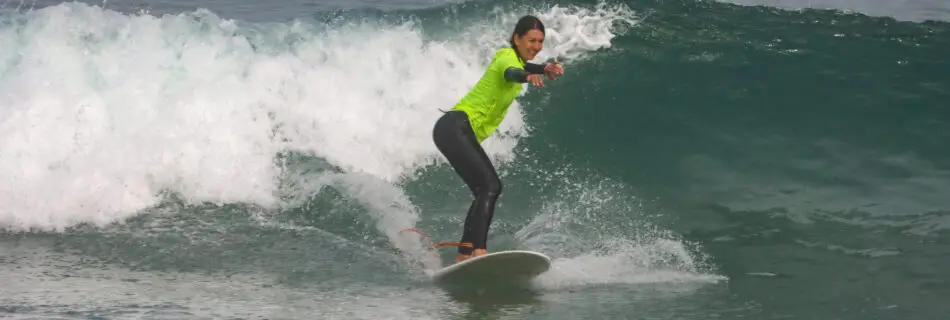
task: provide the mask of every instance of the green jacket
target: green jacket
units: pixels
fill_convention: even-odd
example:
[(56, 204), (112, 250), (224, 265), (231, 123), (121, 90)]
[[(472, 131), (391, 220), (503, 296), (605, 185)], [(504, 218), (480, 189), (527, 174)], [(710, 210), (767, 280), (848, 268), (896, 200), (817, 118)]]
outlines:
[(452, 110), (459, 110), (466, 113), (479, 143), (483, 141), (494, 132), (506, 115), (510, 105), (523, 89), (522, 83), (505, 80), (504, 73), (510, 66), (523, 70), (525, 65), (512, 48), (505, 48), (497, 51), (482, 77), (468, 93), (454, 106)]

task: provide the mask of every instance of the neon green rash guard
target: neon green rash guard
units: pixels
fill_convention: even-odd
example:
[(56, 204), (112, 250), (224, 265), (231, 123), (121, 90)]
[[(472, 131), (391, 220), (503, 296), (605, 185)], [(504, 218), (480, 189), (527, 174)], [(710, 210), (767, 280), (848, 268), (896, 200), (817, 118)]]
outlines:
[[(512, 48), (505, 48), (497, 51), (480, 80), (474, 86), (452, 109), (466, 112), (479, 144), (495, 131), (506, 115), (510, 105), (521, 91), (524, 80), (524, 70), (526, 65)], [(505, 76), (510, 67), (516, 69), (511, 71), (521, 71), (521, 75), (518, 80), (510, 80)]]

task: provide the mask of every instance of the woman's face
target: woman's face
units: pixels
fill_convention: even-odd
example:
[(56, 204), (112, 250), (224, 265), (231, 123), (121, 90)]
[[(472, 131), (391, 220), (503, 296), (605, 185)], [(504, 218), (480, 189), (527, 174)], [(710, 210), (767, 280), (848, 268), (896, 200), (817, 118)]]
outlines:
[(543, 48), (544, 34), (540, 31), (536, 29), (531, 29), (523, 36), (519, 36), (515, 33), (514, 40), (515, 44), (522, 58), (526, 61), (532, 60)]

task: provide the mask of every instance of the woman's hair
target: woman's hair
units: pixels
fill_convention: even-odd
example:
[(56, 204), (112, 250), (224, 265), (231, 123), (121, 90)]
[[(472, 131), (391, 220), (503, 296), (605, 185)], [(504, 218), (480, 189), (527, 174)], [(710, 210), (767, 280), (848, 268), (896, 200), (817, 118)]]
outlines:
[(514, 36), (517, 35), (522, 38), (529, 30), (536, 29), (545, 35), (545, 28), (543, 24), (537, 17), (530, 15), (525, 15), (519, 19), (516, 25), (513, 33), (509, 39), (510, 46), (518, 53), (514, 40)]

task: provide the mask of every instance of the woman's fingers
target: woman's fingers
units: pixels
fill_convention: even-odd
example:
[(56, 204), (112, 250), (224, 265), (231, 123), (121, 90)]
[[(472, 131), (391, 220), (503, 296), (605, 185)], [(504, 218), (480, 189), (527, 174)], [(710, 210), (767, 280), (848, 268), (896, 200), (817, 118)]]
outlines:
[(533, 74), (528, 77), (529, 82), (533, 85), (539, 87), (544, 87), (544, 84), (542, 79), (539, 75)]

